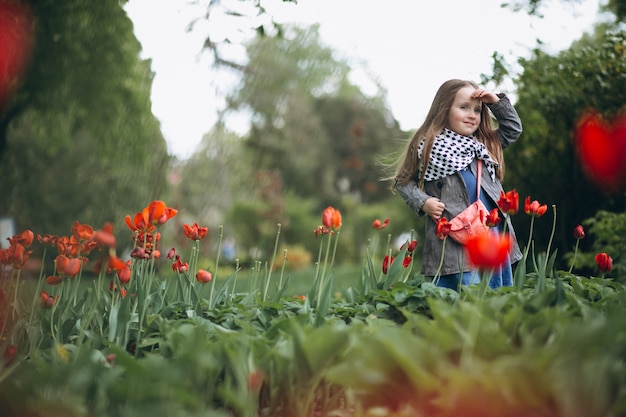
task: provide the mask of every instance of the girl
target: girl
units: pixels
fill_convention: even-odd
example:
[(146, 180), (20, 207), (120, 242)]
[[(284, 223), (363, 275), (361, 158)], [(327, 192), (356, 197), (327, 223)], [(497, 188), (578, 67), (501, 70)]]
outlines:
[[(483, 165), (481, 183), (480, 198), (489, 210), (495, 208), (502, 189), (501, 181), (504, 176), (503, 150), (520, 136), (522, 129), (521, 121), (506, 95), (490, 92), (469, 81), (453, 79), (445, 82), (438, 90), (425, 120), (409, 142), (404, 155), (399, 162), (395, 175), (394, 187), (406, 203), (416, 214), (429, 216), (433, 221), (426, 220), (421, 273), (432, 278), (438, 269), (442, 253), (442, 242), (436, 235), (436, 223), (442, 216), (450, 220), (476, 200), (476, 185), (477, 161), (481, 158)], [(463, 246), (451, 239), (447, 239), (438, 285), (450, 288), (457, 289), (460, 281), (463, 285), (479, 282), (478, 274), (474, 273), (465, 255)], [(522, 256), (509, 219), (507, 217), (507, 230), (511, 235), (513, 244), (508, 263), (498, 271), (494, 272), (489, 284), (493, 288), (512, 285), (511, 262), (517, 262)], [(498, 121), (498, 128), (494, 129), (488, 108)]]

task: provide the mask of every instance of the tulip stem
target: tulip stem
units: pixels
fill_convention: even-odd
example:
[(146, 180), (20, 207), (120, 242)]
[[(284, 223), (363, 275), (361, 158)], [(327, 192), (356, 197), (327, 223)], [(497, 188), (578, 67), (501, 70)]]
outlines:
[(437, 285), (440, 277), (440, 274), (442, 267), (444, 259), (446, 240), (447, 242), (447, 236), (445, 236), (443, 240), (442, 247), (442, 252), (439, 265), (435, 275), (433, 278), (433, 281), (432, 281), (434, 285)]
[(577, 238), (576, 243), (575, 250), (571, 265), (570, 266), (568, 273), (570, 273), (571, 275), (574, 266), (577, 255), (580, 240), (578, 239)]

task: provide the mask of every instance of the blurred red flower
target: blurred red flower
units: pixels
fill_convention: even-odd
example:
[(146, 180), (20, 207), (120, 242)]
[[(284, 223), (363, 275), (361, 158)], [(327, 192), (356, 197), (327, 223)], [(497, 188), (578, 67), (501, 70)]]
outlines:
[(322, 217), (322, 222), (323, 226), (327, 228), (332, 230), (340, 228), (342, 224), (342, 217), (340, 211), (330, 206), (323, 211)]
[(626, 190), (626, 112), (616, 116), (612, 123), (608, 123), (600, 114), (594, 111), (589, 111), (582, 116), (578, 122), (575, 137), (575, 144), (582, 167), (589, 180), (599, 187), (607, 191), (616, 192)]
[(380, 219), (376, 219), (372, 224), (372, 226), (374, 229), (381, 230), (385, 228), (386, 228), (389, 223), (390, 219), (388, 218), (382, 222), (381, 221)]
[(509, 252), (511, 248), (511, 240), (509, 235), (495, 232), (478, 235), (468, 240), (465, 246), (468, 257), (471, 264), (480, 269), (487, 270), (493, 270), (504, 264), (507, 260)]
[(195, 221), (194, 224), (191, 226), (187, 224), (184, 224), (184, 233), (186, 237), (192, 240), (198, 240), (202, 239), (207, 236), (208, 231), (208, 227), (199, 227)]
[(200, 283), (204, 284), (209, 283), (212, 279), (212, 275), (210, 272), (203, 269), (201, 269), (197, 271), (196, 276), (196, 280)]

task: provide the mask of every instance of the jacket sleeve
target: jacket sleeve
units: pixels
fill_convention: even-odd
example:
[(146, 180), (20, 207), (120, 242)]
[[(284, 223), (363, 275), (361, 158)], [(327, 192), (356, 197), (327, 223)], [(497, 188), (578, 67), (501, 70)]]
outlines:
[(500, 100), (496, 103), (487, 105), (497, 120), (499, 125), (498, 129), (498, 133), (503, 149), (507, 147), (518, 139), (522, 132), (522, 123), (516, 111), (508, 98), (505, 94), (498, 94)]
[(419, 216), (425, 215), (425, 212), (421, 209), (426, 200), (431, 197), (431, 196), (419, 188), (417, 184), (414, 180), (410, 180), (407, 184), (396, 184), (395, 188), (406, 204)]

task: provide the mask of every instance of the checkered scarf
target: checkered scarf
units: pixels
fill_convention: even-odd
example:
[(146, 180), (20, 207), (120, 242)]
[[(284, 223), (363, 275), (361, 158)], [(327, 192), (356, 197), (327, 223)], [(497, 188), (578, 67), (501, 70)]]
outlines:
[[(445, 128), (435, 137), (433, 146), (424, 177), (424, 181), (433, 181), (447, 176), (464, 169), (476, 158), (482, 159), (487, 170), (492, 179), (495, 180), (495, 170), (498, 164), (491, 156), (484, 145), (476, 140), (473, 136), (466, 136), (458, 134), (446, 128)], [(418, 147), (418, 152), (421, 157), (424, 145), (423, 140)]]

